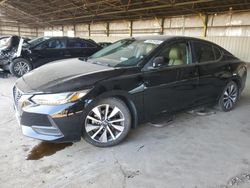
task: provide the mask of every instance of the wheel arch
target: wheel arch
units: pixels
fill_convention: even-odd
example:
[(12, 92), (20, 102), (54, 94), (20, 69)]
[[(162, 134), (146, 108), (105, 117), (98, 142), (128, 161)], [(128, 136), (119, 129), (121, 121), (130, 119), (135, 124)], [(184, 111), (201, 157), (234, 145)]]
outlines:
[(240, 92), (244, 89), (247, 75), (247, 69), (245, 64), (242, 64), (238, 66), (237, 69), (236, 68), (233, 72), (233, 75), (231, 79), (231, 81), (234, 81), (237, 85), (239, 89)]
[(116, 97), (122, 100), (127, 106), (128, 107), (131, 114), (132, 120), (132, 128), (136, 128), (138, 124), (138, 116), (136, 108), (134, 102), (130, 99), (122, 95), (117, 95), (113, 97)]
[(104, 98), (113, 98), (111, 97), (117, 98), (123, 101), (127, 106), (131, 114), (132, 122), (131, 128), (136, 128), (138, 124), (138, 113), (136, 108), (135, 103), (133, 100), (131, 95), (125, 91), (121, 90), (113, 90), (111, 91), (104, 91), (103, 93), (99, 93), (99, 95), (95, 98), (92, 100), (100, 100)]
[(241, 87), (241, 82), (239, 78), (240, 77), (234, 77), (230, 80), (236, 83), (238, 87), (239, 91)]

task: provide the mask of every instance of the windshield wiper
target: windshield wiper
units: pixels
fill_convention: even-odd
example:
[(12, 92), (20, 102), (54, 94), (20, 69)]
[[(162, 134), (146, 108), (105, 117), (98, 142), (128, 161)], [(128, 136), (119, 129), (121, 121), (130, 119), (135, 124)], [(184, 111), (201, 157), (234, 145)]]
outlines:
[(98, 61), (91, 61), (93, 60), (87, 61), (90, 59), (88, 58), (90, 57), (79, 57), (78, 59), (85, 62), (89, 61), (87, 62), (94, 64), (105, 66), (112, 67), (110, 64), (106, 63), (102, 63)]
[(79, 57), (78, 59), (86, 62), (88, 59), (88, 57)]
[(111, 65), (107, 63), (103, 63), (96, 61), (95, 61), (91, 62), (91, 63), (99, 65), (111, 67)]

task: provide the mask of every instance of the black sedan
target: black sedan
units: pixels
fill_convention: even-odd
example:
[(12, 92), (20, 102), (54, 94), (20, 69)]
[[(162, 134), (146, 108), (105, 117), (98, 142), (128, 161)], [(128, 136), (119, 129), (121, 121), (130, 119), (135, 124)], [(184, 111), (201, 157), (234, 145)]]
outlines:
[[(33, 69), (50, 62), (53, 61), (69, 58), (81, 57), (85, 58), (100, 50), (102, 48), (92, 40), (76, 38), (64, 37), (41, 37), (24, 43), (22, 49), (20, 56), (16, 57), (13, 57), (11, 61), (8, 66), (4, 66), (5, 69), (10, 71), (14, 76), (18, 77), (22, 76)], [(53, 70), (56, 71), (58, 70)]]
[(41, 67), (29, 73), (17, 80), (13, 90), (16, 114), (24, 135), (38, 139), (56, 142), (80, 141), (82, 135), (90, 144), (103, 147), (118, 144), (126, 137), (130, 129), (144, 122), (148, 122), (165, 114), (173, 114), (185, 110), (202, 106), (217, 104), (222, 111), (228, 111), (234, 108), (245, 85), (247, 73), (246, 64), (219, 46), (210, 42), (194, 38), (157, 36), (151, 37), (131, 38), (119, 41), (101, 50), (85, 60), (78, 59), (66, 60)]

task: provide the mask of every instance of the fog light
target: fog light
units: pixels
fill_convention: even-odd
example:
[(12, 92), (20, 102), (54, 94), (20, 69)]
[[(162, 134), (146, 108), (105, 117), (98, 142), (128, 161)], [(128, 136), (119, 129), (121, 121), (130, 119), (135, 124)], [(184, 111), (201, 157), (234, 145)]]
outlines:
[(62, 136), (62, 135), (61, 131), (57, 128), (53, 127), (37, 126), (32, 126), (32, 129), (39, 134), (47, 135), (52, 136)]

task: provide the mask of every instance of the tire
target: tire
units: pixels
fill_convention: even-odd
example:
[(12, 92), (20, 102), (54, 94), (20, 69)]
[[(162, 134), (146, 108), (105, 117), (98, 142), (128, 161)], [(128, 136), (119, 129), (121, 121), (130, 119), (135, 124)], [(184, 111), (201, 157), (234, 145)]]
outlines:
[(219, 100), (218, 106), (221, 111), (227, 112), (233, 109), (235, 106), (238, 100), (239, 96), (239, 90), (238, 86), (234, 81), (230, 81), (226, 86), (223, 91)]
[(32, 66), (29, 61), (23, 58), (19, 58), (14, 60), (10, 63), (10, 70), (11, 74), (15, 76), (16, 77), (20, 77), (29, 72), (32, 70)]
[(86, 141), (91, 144), (98, 147), (107, 147), (116, 145), (123, 141), (129, 132), (131, 127), (131, 115), (129, 110), (125, 103), (121, 100), (116, 98), (106, 98), (98, 102), (91, 106), (84, 117), (85, 117), (83, 128), (83, 136)]

